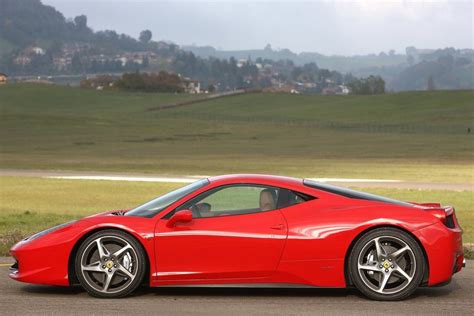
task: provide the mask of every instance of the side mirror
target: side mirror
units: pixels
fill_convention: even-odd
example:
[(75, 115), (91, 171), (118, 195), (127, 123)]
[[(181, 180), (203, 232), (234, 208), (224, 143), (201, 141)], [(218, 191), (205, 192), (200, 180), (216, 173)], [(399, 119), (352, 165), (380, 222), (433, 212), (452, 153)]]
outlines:
[(192, 215), (192, 211), (188, 210), (181, 210), (179, 211), (178, 211), (174, 214), (171, 217), (168, 221), (166, 225), (168, 227), (173, 227), (178, 223), (186, 223), (191, 222), (193, 217)]

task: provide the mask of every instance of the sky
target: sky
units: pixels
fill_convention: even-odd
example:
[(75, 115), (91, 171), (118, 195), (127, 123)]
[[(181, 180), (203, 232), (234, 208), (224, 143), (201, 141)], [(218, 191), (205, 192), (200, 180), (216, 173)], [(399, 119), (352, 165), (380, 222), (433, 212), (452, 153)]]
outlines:
[(162, 40), (171, 41), (179, 45), (213, 46), (219, 49), (228, 50), (259, 49), (270, 43), (274, 49), (287, 48), (295, 52), (317, 52), (330, 55), (354, 55), (393, 50), (403, 53), (408, 45), (420, 48), (473, 48), (474, 35), (473, 30), (474, 0), (339, 0), (335, 1), (325, 0), (288, 1), (262, 0), (216, 0), (212, 1), (196, 0), (177, 0), (173, 1), (151, 0), (41, 0), (45, 4), (52, 5), (68, 18), (83, 14), (87, 15), (89, 26), (95, 30), (110, 29), (136, 37), (145, 29), (150, 29), (153, 34), (153, 40)]

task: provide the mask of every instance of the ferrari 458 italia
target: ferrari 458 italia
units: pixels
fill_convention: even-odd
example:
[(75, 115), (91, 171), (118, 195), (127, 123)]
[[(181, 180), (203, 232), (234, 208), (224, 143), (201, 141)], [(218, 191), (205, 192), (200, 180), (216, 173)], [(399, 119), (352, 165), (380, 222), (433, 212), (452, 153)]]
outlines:
[(461, 231), (453, 207), (438, 204), (405, 202), (312, 181), (284, 177), (257, 175), (227, 175), (200, 180), (157, 198), (132, 210), (107, 212), (57, 226), (35, 234), (17, 243), (10, 251), (16, 261), (10, 271), (11, 278), (24, 282), (65, 286), (80, 284), (91, 295), (104, 298), (121, 297), (131, 294), (139, 285), (160, 286), (188, 286), (309, 287), (356, 288), (368, 298), (379, 300), (403, 300), (421, 286), (435, 286), (447, 283), (464, 265)]

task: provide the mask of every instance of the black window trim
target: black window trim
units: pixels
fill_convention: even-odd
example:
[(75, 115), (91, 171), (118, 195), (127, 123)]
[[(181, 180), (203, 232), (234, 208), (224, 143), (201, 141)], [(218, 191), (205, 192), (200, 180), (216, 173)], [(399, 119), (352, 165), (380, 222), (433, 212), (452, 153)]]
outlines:
[(412, 204), (382, 196), (377, 195), (360, 191), (350, 189), (342, 187), (335, 186), (323, 183), (308, 179), (304, 179), (303, 184), (308, 187), (327, 192), (348, 198), (353, 199), (372, 201), (398, 205), (403, 206), (413, 206)]

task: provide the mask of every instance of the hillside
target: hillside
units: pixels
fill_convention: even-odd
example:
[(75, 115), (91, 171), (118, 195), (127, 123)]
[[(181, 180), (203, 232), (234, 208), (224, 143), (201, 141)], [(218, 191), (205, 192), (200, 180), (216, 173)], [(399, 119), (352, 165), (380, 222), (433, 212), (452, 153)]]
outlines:
[(86, 16), (82, 15), (66, 19), (63, 14), (51, 6), (45, 5), (39, 0), (0, 0), (0, 71), (11, 75), (54, 75), (63, 74), (74, 75), (92, 73), (136, 71), (159, 65), (163, 69), (167, 68), (166, 57), (180, 53), (179, 48), (175, 45), (151, 40), (152, 36), (151, 32), (144, 30), (146, 36), (138, 40), (126, 34), (119, 34), (112, 30), (105, 30), (95, 31), (90, 28)]
[[(45, 50), (57, 50), (59, 45), (78, 42), (93, 44), (103, 49), (117, 49), (124, 48), (137, 51), (146, 47), (146, 45), (124, 34), (107, 34), (107, 32), (94, 32), (87, 24), (87, 17), (83, 15), (75, 17), (74, 19), (66, 20), (62, 13), (58, 11), (52, 6), (45, 5), (39, 0), (2, 0), (0, 3), (0, 39), (2, 55), (9, 50), (21, 49), (30, 46), (38, 46)], [(117, 38), (110, 37), (109, 41), (103, 41), (107, 35), (113, 35)]]
[[(112, 30), (94, 31), (88, 25), (86, 16), (82, 15), (67, 19), (53, 7), (45, 5), (39, 0), (2, 0), (0, 14), (0, 72), (8, 74), (11, 78), (44, 76), (52, 78), (61, 77), (58, 82), (67, 82), (66, 76), (85, 77), (92, 74), (118, 74), (134, 72), (153, 72), (168, 71), (200, 82), (202, 88), (220, 91), (227, 91), (235, 89), (279, 89), (283, 87), (287, 92), (297, 87), (301, 90), (307, 89), (312, 93), (330, 89), (333, 94), (343, 84), (355, 80), (353, 76), (345, 76), (338, 72), (320, 68), (313, 64), (298, 66), (288, 62), (268, 62), (264, 65), (251, 62), (239, 62), (234, 58), (217, 59), (196, 57), (193, 53), (184, 51), (172, 43), (153, 40), (153, 33), (149, 30), (140, 31), (139, 41), (126, 34), (119, 34)], [(77, 77), (70, 80), (77, 82)]]
[(182, 46), (183, 50), (192, 52), (197, 56), (205, 58), (211, 57), (224, 58), (228, 58), (233, 57), (237, 59), (246, 59), (249, 57), (253, 59), (259, 58), (273, 60), (291, 60), (296, 64), (301, 65), (314, 62), (321, 67), (343, 72), (348, 72), (357, 73), (362, 70), (369, 68), (399, 66), (406, 63), (406, 55), (402, 54), (386, 53), (352, 56), (332, 55), (329, 56), (315, 52), (307, 52), (295, 53), (288, 49), (283, 49), (279, 50), (273, 49), (268, 45), (264, 49), (238, 50), (218, 50), (211, 46)]
[(399, 91), (428, 90), (428, 81), (431, 76), (436, 85), (432, 88), (445, 90), (456, 89), (474, 89), (474, 51), (470, 49), (461, 49), (447, 48), (434, 50), (418, 49), (414, 47), (406, 47), (406, 55), (393, 52), (353, 56), (342, 56), (334, 55), (328, 56), (314, 52), (295, 53), (288, 49), (274, 50), (269, 44), (264, 49), (242, 50), (229, 51), (216, 49), (210, 46), (183, 46), (183, 49), (191, 52), (198, 56), (207, 58), (209, 57), (247, 59), (247, 58), (269, 60), (290, 60), (296, 64), (316, 63), (320, 67), (330, 69), (344, 73), (350, 73), (357, 77), (366, 77), (370, 75), (379, 75), (385, 80), (388, 90)]
[(54, 86), (22, 85), (7, 85), (0, 88), (0, 106), (2, 115), (1, 162), (2, 168), (32, 168), (94, 170), (139, 171), (173, 174), (213, 174), (233, 172), (265, 172), (300, 176), (421, 179), (436, 181), (472, 182), (473, 133), (468, 134), (467, 129), (472, 127), (474, 91), (420, 92), (402, 93), (377, 96), (336, 96), (269, 94), (256, 93), (203, 102), (180, 108), (149, 112), (148, 108), (192, 97), (188, 95), (103, 92)]
[(262, 49), (225, 51), (209, 47), (186, 46), (181, 48), (175, 44), (153, 39), (153, 34), (147, 29), (135, 35), (138, 39), (126, 34), (119, 34), (113, 30), (93, 30), (88, 24), (87, 16), (82, 15), (67, 18), (53, 7), (44, 4), (39, 0), (0, 0), (0, 71), (11, 76), (46, 76), (79, 75), (144, 71), (149, 72), (169, 71), (200, 81), (203, 87), (225, 91), (235, 89), (268, 89), (314, 93), (336, 93), (345, 85), (349, 85), (358, 77), (380, 76), (385, 80), (386, 91), (397, 91), (439, 89), (474, 89), (473, 73), (474, 65), (474, 51), (470, 49), (459, 49), (449, 48), (430, 50), (407, 47), (405, 54), (392, 51), (356, 56), (328, 56), (315, 52), (295, 53), (288, 49), (274, 49), (269, 45)]

